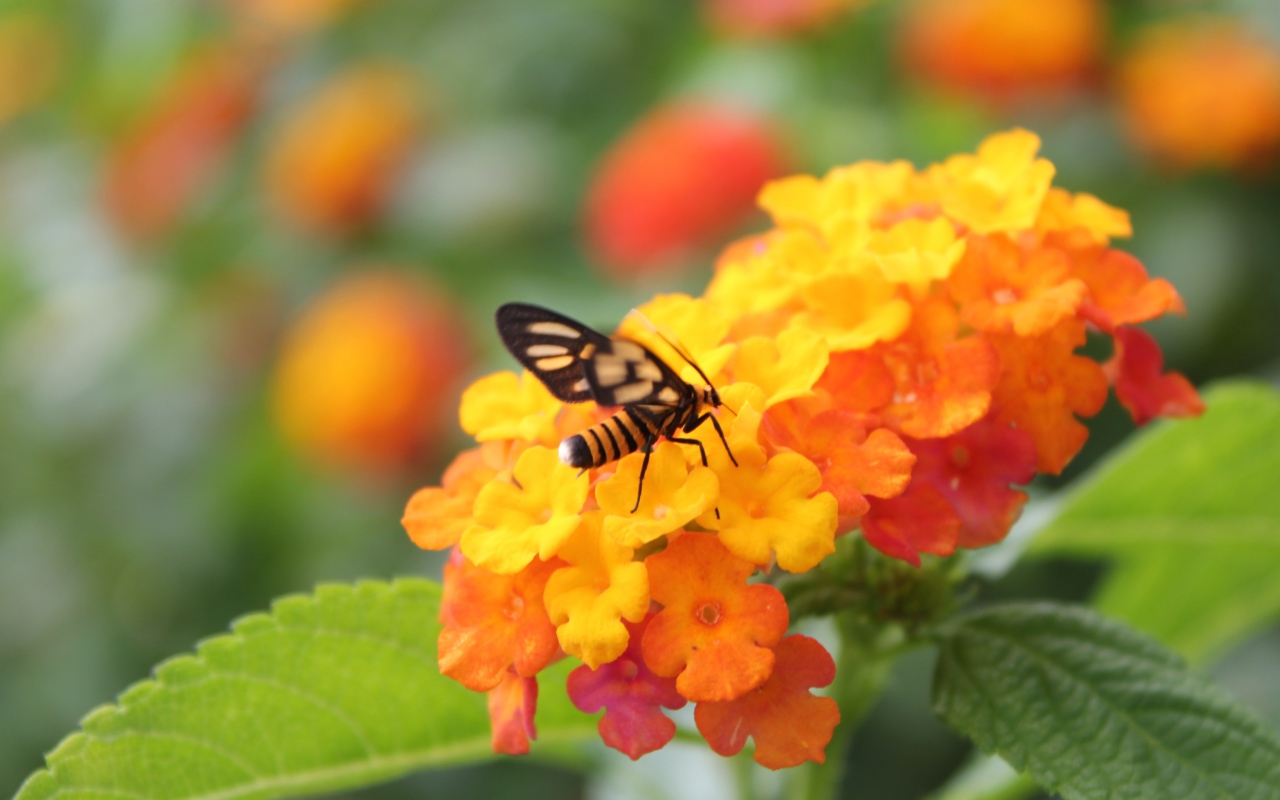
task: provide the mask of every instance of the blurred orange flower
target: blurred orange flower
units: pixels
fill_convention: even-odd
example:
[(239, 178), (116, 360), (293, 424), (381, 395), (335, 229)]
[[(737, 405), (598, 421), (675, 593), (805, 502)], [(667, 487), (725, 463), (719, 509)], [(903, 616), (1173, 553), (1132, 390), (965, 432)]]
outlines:
[(62, 33), (48, 20), (35, 14), (17, 13), (0, 18), (0, 126), (41, 102), (53, 90), (62, 71), (64, 51)]
[(407, 70), (387, 65), (363, 65), (336, 76), (288, 114), (271, 143), (265, 166), (266, 188), (279, 211), (292, 223), (310, 230), (343, 233), (370, 223), (380, 212), (400, 170), (408, 156), (423, 123), (418, 85)]
[(634, 277), (683, 265), (694, 251), (732, 233), (753, 212), (755, 197), (765, 182), (784, 173), (786, 160), (780, 140), (768, 121), (754, 114), (703, 103), (687, 103), (660, 108), (639, 122), (603, 156), (589, 187), (583, 211), (587, 245), (595, 261), (616, 277)]
[(235, 140), (254, 112), (263, 65), (257, 55), (224, 46), (197, 53), (173, 78), (152, 107), (117, 144), (105, 163), (104, 199), (110, 216), (126, 234), (143, 240), (165, 232), (191, 204), (199, 192), (211, 181)]
[(392, 271), (375, 271), (344, 278), (311, 304), (286, 337), (275, 372), (272, 401), (275, 420), (286, 437), (311, 457), (334, 466), (382, 472), (404, 467), (435, 447), (446, 430), (447, 409), (457, 404), (457, 384), (468, 361), (463, 330), (443, 297), (420, 279)]
[(704, 0), (703, 13), (710, 27), (718, 33), (729, 37), (752, 38), (780, 37), (819, 29), (846, 13), (865, 4), (865, 0)]
[(1236, 22), (1221, 20), (1194, 19), (1150, 28), (1140, 39), (1119, 68), (1118, 87), (1127, 130), (1136, 145), (1173, 169), (1215, 168), (1246, 169), (1267, 164), (1280, 149), (1280, 51)]
[(1002, 101), (1035, 93), (1058, 92), (1082, 85), (1096, 69), (1104, 42), (1107, 15), (1100, 0), (918, 0), (909, 5), (901, 34), (900, 51), (907, 70), (927, 83), (952, 91)]

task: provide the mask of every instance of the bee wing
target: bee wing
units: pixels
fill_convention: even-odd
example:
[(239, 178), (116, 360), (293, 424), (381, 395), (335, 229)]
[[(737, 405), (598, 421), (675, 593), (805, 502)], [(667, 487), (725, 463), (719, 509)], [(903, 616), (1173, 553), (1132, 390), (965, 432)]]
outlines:
[(613, 347), (610, 339), (577, 321), (539, 306), (512, 303), (501, 306), (496, 313), (497, 330), (508, 351), (527, 369), (534, 373), (554, 396), (565, 402), (576, 403), (597, 399), (583, 369), (598, 353)]

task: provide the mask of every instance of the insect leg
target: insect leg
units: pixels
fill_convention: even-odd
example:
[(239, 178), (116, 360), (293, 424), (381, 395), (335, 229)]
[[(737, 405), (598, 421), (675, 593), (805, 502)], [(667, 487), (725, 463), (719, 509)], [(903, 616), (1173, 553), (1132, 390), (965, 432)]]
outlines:
[(641, 500), (643, 488), (643, 482), (652, 452), (652, 446), (656, 441), (656, 435), (651, 435), (645, 442), (641, 449), (644, 454), (638, 483), (637, 496), (635, 503), (631, 513), (635, 513), (638, 509)]
[[(724, 433), (717, 419), (711, 412), (707, 412), (691, 421), (685, 428), (686, 431), (692, 431), (708, 420), (712, 423), (715, 430), (721, 439), (726, 451), (735, 467), (739, 465), (728, 443)], [(704, 456), (704, 465), (705, 463), (705, 454)]]
[(703, 466), (709, 466), (706, 451), (703, 443), (695, 439), (687, 438), (669, 437), (668, 440), (674, 443), (692, 445), (696, 445), (699, 449)]
[[(694, 445), (698, 446), (701, 456), (702, 462), (704, 467), (708, 466), (708, 460), (704, 445), (698, 440), (685, 438), (669, 437), (669, 441), (676, 443)], [(715, 510), (715, 517), (720, 520), (720, 513), (717, 506)]]

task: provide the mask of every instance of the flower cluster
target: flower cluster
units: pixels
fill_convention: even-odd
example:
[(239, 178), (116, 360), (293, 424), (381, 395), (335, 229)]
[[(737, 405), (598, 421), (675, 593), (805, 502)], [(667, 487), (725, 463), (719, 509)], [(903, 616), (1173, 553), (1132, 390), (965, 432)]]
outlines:
[[(453, 551), (446, 569), (439, 654), (440, 670), (471, 689), (490, 693), (495, 749), (512, 754), (528, 748), (539, 672), (563, 653), (583, 661), (568, 679), (569, 696), (584, 713), (605, 712), (598, 727), (605, 743), (636, 758), (669, 742), (676, 728), (663, 711), (694, 702), (697, 728), (716, 752), (729, 756), (753, 737), (755, 761), (775, 769), (821, 760), (839, 716), (835, 701), (811, 692), (832, 682), (836, 665), (819, 642), (788, 633), (789, 610), (779, 589), (752, 576), (807, 572), (834, 551), (836, 537), (856, 531), (881, 552), (918, 565), (923, 553), (940, 556), (1001, 541), (1027, 500), (1014, 486), (1063, 469), (1088, 436), (1079, 419), (1099, 412), (1111, 384), (1137, 420), (1199, 413), (1201, 401), (1185, 377), (1164, 373), (1159, 348), (1134, 325), (1183, 307), (1176, 291), (1108, 241), (1130, 233), (1127, 215), (1093, 197), (1051, 187), (1055, 167), (1038, 156), (1038, 137), (1016, 130), (989, 138), (978, 150), (919, 172), (907, 163), (856, 163), (818, 179), (802, 175), (770, 183), (759, 198), (776, 227), (727, 248), (703, 297), (662, 295), (639, 310), (683, 341), (734, 413), (720, 415), (728, 449), (708, 423), (691, 434), (705, 445), (706, 466), (696, 446), (662, 441), (653, 452), (637, 508), (642, 453), (581, 473), (557, 460), (556, 444), (613, 412), (586, 404), (564, 407), (530, 374), (497, 373), (475, 382), (461, 400), (461, 424), (480, 444), (458, 456), (438, 487), (422, 489), (410, 500), (404, 523), (417, 545)], [(1103, 365), (1077, 353), (1089, 330), (1113, 338), (1115, 356)], [(644, 331), (624, 326), (620, 334), (664, 352)]]

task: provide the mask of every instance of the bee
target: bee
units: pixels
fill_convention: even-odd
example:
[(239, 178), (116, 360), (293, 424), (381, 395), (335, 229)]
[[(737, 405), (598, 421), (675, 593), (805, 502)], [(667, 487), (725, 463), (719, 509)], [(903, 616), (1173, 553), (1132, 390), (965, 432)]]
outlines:
[(497, 329), (507, 349), (527, 369), (534, 373), (555, 397), (569, 404), (593, 400), (601, 406), (622, 406), (612, 417), (560, 442), (559, 458), (566, 465), (583, 469), (599, 467), (638, 451), (644, 452), (634, 512), (639, 508), (644, 480), (653, 446), (661, 436), (672, 442), (698, 446), (703, 466), (708, 464), (706, 449), (698, 439), (681, 438), (710, 420), (734, 465), (738, 465), (716, 416), (710, 411), (724, 405), (705, 373), (682, 348), (659, 333), (662, 338), (695, 369), (707, 384), (697, 388), (681, 378), (671, 367), (644, 346), (629, 339), (608, 337), (570, 318), (539, 306), (512, 303), (501, 306), (496, 313)]

